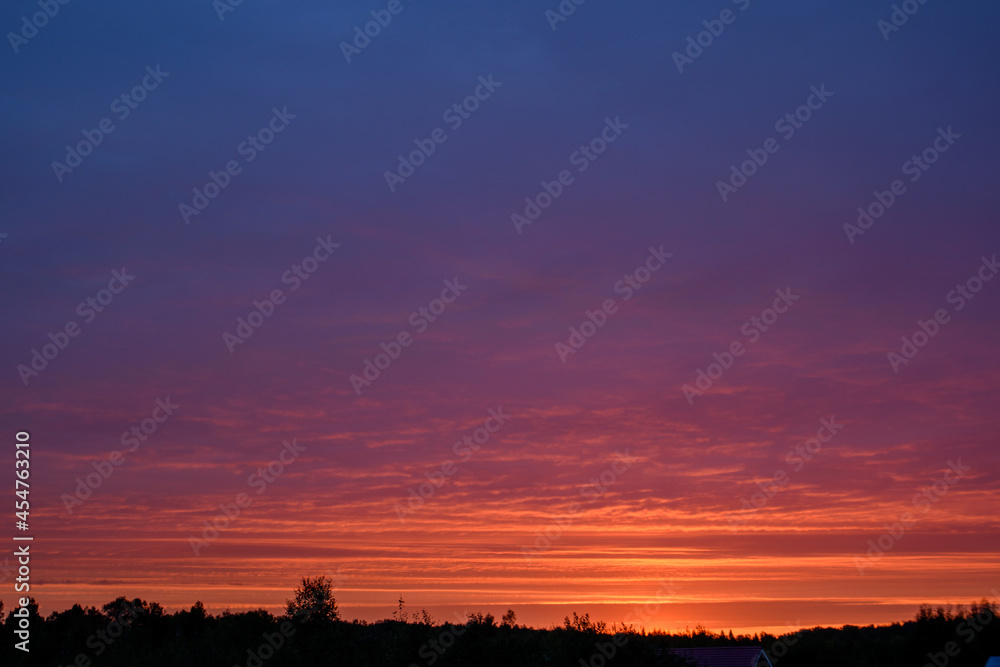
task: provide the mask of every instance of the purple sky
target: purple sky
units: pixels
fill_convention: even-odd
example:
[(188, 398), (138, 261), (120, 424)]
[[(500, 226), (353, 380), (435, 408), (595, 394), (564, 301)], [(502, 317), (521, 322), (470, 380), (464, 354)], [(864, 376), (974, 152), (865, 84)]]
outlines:
[[(533, 624), (548, 625), (572, 608), (614, 621), (668, 578), (678, 582), (674, 602), (649, 625), (757, 628), (886, 621), (910, 616), (919, 604), (980, 599), (997, 586), (997, 406), (1000, 281), (991, 281), (1000, 240), (996, 219), (998, 9), (994, 3), (927, 3), (893, 31), (891, 2), (586, 2), (552, 29), (553, 2), (409, 2), (348, 62), (341, 47), (390, 3), (245, 2), (220, 17), (211, 1), (158, 5), (69, 3), (1, 58), (6, 143), (0, 249), (4, 430), (32, 432), (33, 525), (39, 550), (37, 596), (45, 612), (129, 593), (177, 606), (278, 608), (301, 575), (344, 572), (339, 598), (348, 617), (382, 618), (400, 595), (445, 617), (455, 610), (512, 607)], [(191, 546), (220, 507), (245, 492), (254, 500), (207, 547)], [(917, 519), (877, 560), (856, 560), (906, 511)], [(277, 290), (280, 302), (243, 343), (224, 338)], [(262, 488), (250, 480), (293, 440), (305, 448)], [(935, 333), (905, 363), (889, 358), (942, 309)], [(39, 5), (16, 0), (0, 10), (0, 24), (17, 33)], [(511, 221), (546, 189), (560, 194), (528, 224)], [(212, 178), (225, 185), (197, 215), (183, 214)], [(867, 229), (852, 231), (860, 208), (893, 201)], [(124, 458), (94, 490), (85, 482), (117, 450)], [(67, 149), (100, 135), (100, 142), (68, 172)], [(155, 416), (138, 447), (128, 452), (121, 435)], [(758, 509), (742, 504), (776, 478), (786, 480)], [(443, 479), (417, 507), (406, 505), (411, 489)], [(410, 175), (398, 157), (434, 144)], [(37, 367), (50, 333), (66, 346)], [(843, 425), (809, 445), (824, 418)], [(135, 279), (106, 293), (115, 270)], [(403, 335), (395, 360), (376, 356)], [(166, 397), (180, 406), (169, 415), (153, 410)], [(362, 384), (367, 361), (385, 367)], [(478, 428), (496, 428), (472, 450)], [(510, 423), (485, 422), (500, 407)]]

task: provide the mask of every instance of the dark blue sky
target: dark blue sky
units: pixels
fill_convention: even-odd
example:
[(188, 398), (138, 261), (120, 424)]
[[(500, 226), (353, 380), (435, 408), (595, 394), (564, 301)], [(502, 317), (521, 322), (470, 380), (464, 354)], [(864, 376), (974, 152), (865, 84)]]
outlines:
[[(958, 452), (979, 462), (953, 505), (921, 524), (928, 536), (910, 557), (931, 557), (930, 575), (904, 594), (891, 579), (876, 589), (892, 619), (919, 602), (943, 599), (943, 573), (968, 564), (955, 585), (964, 600), (977, 598), (978, 555), (995, 533), (996, 476), (997, 284), (989, 284), (959, 312), (945, 297), (1000, 249), (996, 216), (998, 5), (928, 1), (886, 40), (877, 25), (894, 12), (890, 2), (585, 2), (553, 31), (544, 13), (558, 2), (400, 0), (403, 10), (348, 64), (339, 45), (389, 4), (244, 1), (220, 20), (211, 0), (153, 4), (72, 0), (29, 39), (0, 56), (5, 136), (0, 249), (4, 427), (36, 432), (50, 539), (65, 555), (51, 560), (47, 605), (102, 597), (68, 569), (74, 556), (89, 577), (126, 546), (116, 541), (128, 530), (149, 541), (149, 552), (118, 583), (178, 604), (199, 593), (213, 604), (278, 604), (267, 591), (295, 578), (270, 561), (246, 566), (265, 573), (251, 596), (202, 591), (216, 562), (202, 556), (185, 589), (142, 573), (190, 558), (186, 538), (285, 437), (314, 443), (302, 463), (227, 539), (264, 559), (273, 542), (254, 522), (281, 515), (295, 518), (282, 539), (296, 540), (318, 567), (356, 567), (357, 592), (344, 594), (360, 610), (383, 604), (377, 586), (409, 590), (443, 609), (504, 596), (527, 605), (569, 601), (567, 590), (544, 588), (545, 570), (510, 569), (504, 560), (571, 501), (574, 485), (601, 471), (617, 447), (631, 443), (642, 461), (604, 502), (636, 552), (654, 548), (651, 536), (695, 530), (699, 553), (714, 552), (730, 511), (830, 412), (851, 422), (838, 453), (808, 471), (761, 525), (793, 560), (812, 552), (794, 530), (822, 533), (824, 557), (848, 564), (813, 563), (816, 584), (772, 593), (774, 625), (796, 605), (834, 601), (845, 609), (814, 622), (860, 621), (870, 590), (848, 563), (868, 537)], [(449, 444), (498, 404), (518, 412), (500, 451), (475, 459), (425, 516), (423, 531), (396, 523), (390, 507), (447, 454)], [(185, 406), (79, 513), (68, 515), (60, 499), (162, 395)], [(706, 392), (689, 404), (681, 387), (692, 382), (785, 287), (802, 299)], [(427, 305), (456, 277), (470, 287), (359, 397), (350, 380)], [(20, 371), (32, 358), (122, 266), (137, 277), (36, 376)], [(363, 562), (430, 547), (436, 539), (476, 572), (443, 573), (434, 587), (406, 568), (367, 569)], [(940, 307), (953, 318), (908, 364), (893, 370), (887, 355)], [(564, 364), (555, 349), (608, 297), (621, 309)], [(276, 288), (288, 299), (231, 354), (222, 337)], [(850, 243), (843, 229), (897, 178), (907, 190), (871, 228)], [(448, 134), (422, 166), (391, 192), (383, 175), (440, 127)], [(510, 219), (565, 169), (573, 183), (519, 235)], [(724, 202), (716, 184), (773, 136), (781, 147)], [(661, 245), (673, 256), (628, 303), (613, 288)], [(718, 580), (689, 562), (649, 557), (646, 566), (683, 569), (692, 599), (713, 602)], [(233, 159), (240, 171), (188, 225), (178, 209)], [(108, 117), (116, 128), (59, 181), (51, 166)], [(934, 144), (940, 127), (961, 135), (915, 183), (901, 171), (905, 162)], [(736, 18), (680, 73), (673, 57), (726, 9)], [(313, 252), (318, 236), (341, 245), (296, 291), (281, 276)], [(580, 173), (572, 155), (605, 129), (608, 118), (628, 127)], [(170, 73), (122, 120), (110, 105), (143, 81), (148, 67)], [(441, 115), (474, 93), (482, 76), (500, 84), (456, 130)], [(815, 86), (833, 93), (790, 138), (774, 124), (809, 100)], [(270, 122), (276, 109), (295, 116), (251, 162), (239, 147)], [(580, 520), (581, 553), (598, 558), (608, 515), (595, 512)], [(759, 576), (719, 556), (724, 585), (751, 599)], [(609, 604), (620, 600), (604, 583), (616, 576), (592, 564), (571, 573)], [(18, 0), (0, 9), (3, 32), (18, 31), (39, 4)], [(746, 623), (720, 607), (690, 611), (692, 622)], [(934, 531), (963, 534), (957, 556), (937, 553)], [(109, 541), (99, 554), (86, 545), (97, 525)], [(903, 560), (883, 570), (908, 578), (916, 561)], [(495, 587), (468, 594), (468, 582), (483, 576)], [(630, 596), (643, 596), (641, 576), (627, 584)], [(450, 520), (462, 537), (433, 532)], [(120, 508), (146, 507), (142, 522)]]

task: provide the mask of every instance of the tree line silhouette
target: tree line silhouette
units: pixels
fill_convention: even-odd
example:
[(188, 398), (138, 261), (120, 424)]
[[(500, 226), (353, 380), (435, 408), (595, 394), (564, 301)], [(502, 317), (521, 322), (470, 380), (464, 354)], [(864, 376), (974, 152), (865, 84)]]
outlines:
[(674, 634), (591, 620), (588, 614), (566, 617), (562, 625), (540, 630), (516, 624), (516, 613), (509, 609), (498, 621), (491, 613), (470, 613), (460, 622), (436, 622), (426, 610), (411, 616), (404, 608), (402, 596), (392, 617), (376, 622), (342, 620), (330, 578), (305, 577), (286, 604), (285, 613), (277, 616), (263, 609), (210, 615), (200, 601), (188, 609), (168, 614), (158, 603), (120, 597), (98, 608), (77, 605), (41, 618), (33, 600), (29, 606), (30, 654), (14, 648), (18, 620), (10, 610), (4, 623), (5, 639), (0, 648), (0, 665), (16, 667), (178, 667), (308, 667), (313, 666), (404, 667), (585, 666), (597, 667), (682, 666), (686, 663), (669, 654), (671, 648), (761, 645), (775, 667), (921, 667), (983, 667), (989, 656), (1000, 655), (1000, 623), (996, 622), (997, 605), (986, 600), (964, 607), (921, 607), (914, 620), (882, 626), (805, 629), (778, 637), (769, 634), (739, 635), (712, 632), (703, 627)]

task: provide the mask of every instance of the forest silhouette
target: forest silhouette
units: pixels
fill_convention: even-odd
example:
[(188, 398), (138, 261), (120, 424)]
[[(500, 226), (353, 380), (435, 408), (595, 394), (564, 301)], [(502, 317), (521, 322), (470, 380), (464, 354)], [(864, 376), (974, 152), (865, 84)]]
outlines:
[(0, 664), (13, 666), (136, 667), (263, 667), (356, 666), (360, 667), (543, 666), (623, 667), (685, 665), (670, 649), (693, 647), (761, 646), (774, 667), (870, 667), (982, 667), (990, 655), (1000, 655), (1000, 623), (995, 622), (997, 605), (986, 600), (966, 606), (922, 607), (913, 620), (882, 626), (817, 627), (783, 635), (716, 633), (702, 627), (674, 634), (591, 620), (588, 614), (566, 617), (561, 626), (539, 629), (518, 625), (515, 610), (509, 610), (498, 620), (489, 613), (468, 613), (462, 621), (437, 621), (427, 612), (409, 613), (401, 596), (392, 617), (376, 622), (342, 619), (331, 579), (305, 577), (286, 603), (284, 614), (277, 616), (263, 609), (210, 615), (200, 601), (187, 610), (168, 613), (158, 603), (120, 597), (98, 608), (78, 606), (41, 618), (33, 600), (29, 606), (30, 653), (15, 649), (16, 630), (23, 621), (8, 610), (5, 625), (5, 640), (0, 648)]

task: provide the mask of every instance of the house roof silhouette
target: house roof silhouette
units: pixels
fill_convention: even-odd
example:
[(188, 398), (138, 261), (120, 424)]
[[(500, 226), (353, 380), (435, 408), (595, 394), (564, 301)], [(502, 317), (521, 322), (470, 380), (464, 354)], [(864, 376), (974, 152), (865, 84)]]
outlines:
[(685, 648), (671, 648), (670, 653), (685, 659), (699, 667), (771, 667), (770, 661), (760, 646), (745, 646), (739, 647)]

